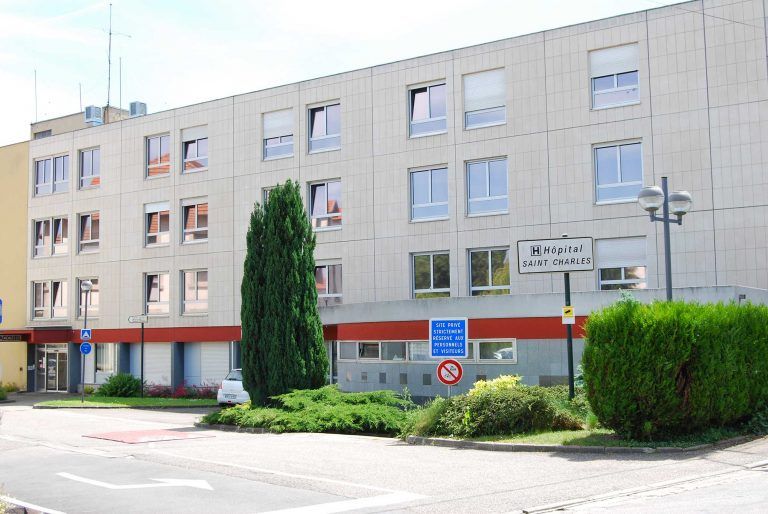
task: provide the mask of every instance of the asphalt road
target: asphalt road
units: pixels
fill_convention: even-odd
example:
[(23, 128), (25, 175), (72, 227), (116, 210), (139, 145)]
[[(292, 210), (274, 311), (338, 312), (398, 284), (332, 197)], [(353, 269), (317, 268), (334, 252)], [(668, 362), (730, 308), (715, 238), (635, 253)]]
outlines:
[[(202, 412), (118, 410), (35, 410), (20, 404), (0, 405), (0, 494), (59, 512), (346, 512), (488, 512), (568, 510), (583, 511), (765, 512), (768, 491), (768, 438), (727, 449), (684, 455), (665, 454), (629, 455), (512, 453), (415, 446), (384, 438), (317, 434), (264, 435), (201, 431), (190, 428)], [(206, 437), (134, 444), (86, 437), (103, 432), (137, 432), (152, 430), (174, 430)]]

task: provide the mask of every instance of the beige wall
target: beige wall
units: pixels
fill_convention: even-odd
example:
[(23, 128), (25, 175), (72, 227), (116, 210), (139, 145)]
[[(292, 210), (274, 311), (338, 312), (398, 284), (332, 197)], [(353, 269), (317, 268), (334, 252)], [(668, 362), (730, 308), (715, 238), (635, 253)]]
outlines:
[[(672, 231), (674, 286), (744, 285), (768, 289), (768, 174), (768, 86), (761, 0), (713, 1), (686, 3), (383, 65), (190, 106), (31, 142), (30, 175), (34, 159), (68, 152), (71, 159), (69, 192), (34, 199), (31, 184), (28, 220), (57, 215), (70, 216), (70, 250), (68, 256), (30, 260), (27, 281), (65, 278), (69, 283), (69, 318), (55, 324), (74, 324), (77, 277), (99, 276), (102, 306), (93, 327), (127, 327), (127, 317), (142, 311), (143, 272), (170, 272), (171, 315), (152, 319), (152, 326), (238, 325), (239, 291), (249, 214), (265, 188), (290, 178), (300, 181), (305, 198), (312, 180), (342, 179), (343, 226), (340, 230), (317, 232), (317, 260), (342, 261), (344, 303), (403, 300), (411, 297), (411, 253), (429, 251), (450, 251), (452, 296), (468, 296), (467, 251), (472, 248), (510, 246), (512, 294), (557, 292), (563, 287), (558, 276), (517, 274), (516, 240), (555, 237), (564, 233), (597, 238), (646, 237), (648, 288), (663, 286), (663, 249), (660, 223), (651, 223), (634, 200), (602, 205), (595, 204), (593, 146), (608, 142), (641, 141), (643, 145), (643, 182), (650, 186), (668, 175), (671, 188), (691, 191), (695, 208)], [(639, 44), (640, 100), (637, 104), (598, 110), (590, 108), (589, 51), (629, 43)], [(466, 215), (465, 163), (469, 160), (503, 156), (508, 158), (509, 214), (472, 217)], [(505, 68), (507, 123), (468, 131), (463, 128), (463, 74)], [(449, 220), (417, 223), (409, 222), (409, 169), (437, 165), (449, 168)], [(445, 80), (447, 92), (447, 131), (442, 135), (408, 138), (408, 87)], [(341, 107), (341, 150), (308, 154), (308, 107), (339, 100)], [(262, 119), (265, 112), (293, 108), (294, 156), (282, 159), (262, 161)], [(181, 316), (180, 270), (209, 269), (209, 313), (204, 316)], [(207, 196), (210, 210), (208, 243), (180, 245), (181, 200)], [(171, 244), (161, 248), (143, 247), (143, 204), (167, 200), (171, 206)], [(209, 142), (209, 170), (181, 175), (181, 130), (205, 125)], [(168, 177), (144, 179), (144, 146), (147, 135), (170, 134), (172, 171)], [(76, 254), (77, 214), (93, 210), (101, 211), (101, 250), (95, 254)], [(101, 188), (84, 192), (76, 189), (78, 150), (95, 146), (101, 147)], [(573, 290), (592, 291), (597, 287), (596, 272), (572, 273)]]
[[(26, 309), (26, 275), (27, 211), (27, 175), (29, 155), (29, 142), (22, 143), (0, 147), (0, 179), (2, 183), (0, 190), (0, 298), (3, 302), (3, 320), (0, 326), (0, 331), (24, 328), (27, 320)], [(26, 385), (26, 342), (0, 342), (0, 383), (14, 383), (23, 389)]]

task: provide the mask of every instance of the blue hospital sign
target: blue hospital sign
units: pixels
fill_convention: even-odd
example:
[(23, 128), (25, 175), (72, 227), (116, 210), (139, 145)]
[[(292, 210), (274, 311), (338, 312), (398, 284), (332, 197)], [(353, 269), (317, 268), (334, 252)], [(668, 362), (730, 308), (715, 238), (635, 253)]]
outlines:
[(435, 358), (467, 358), (467, 329), (468, 323), (467, 318), (439, 318), (439, 319), (429, 319), (430, 349), (430, 357)]

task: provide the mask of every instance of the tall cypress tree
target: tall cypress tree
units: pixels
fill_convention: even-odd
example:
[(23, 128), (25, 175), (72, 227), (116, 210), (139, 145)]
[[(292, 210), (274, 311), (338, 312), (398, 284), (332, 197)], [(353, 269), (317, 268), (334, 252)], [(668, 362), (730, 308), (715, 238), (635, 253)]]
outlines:
[[(314, 279), (314, 257), (315, 239), (301, 199), (299, 185), (290, 181), (271, 190), (267, 204), (264, 211), (257, 205), (252, 215), (242, 289), (243, 305), (241, 312), (243, 339), (244, 384), (254, 403), (264, 403), (268, 397), (296, 389), (321, 387), (325, 381), (328, 363), (317, 306), (317, 294)], [(252, 368), (246, 372), (246, 366)]]

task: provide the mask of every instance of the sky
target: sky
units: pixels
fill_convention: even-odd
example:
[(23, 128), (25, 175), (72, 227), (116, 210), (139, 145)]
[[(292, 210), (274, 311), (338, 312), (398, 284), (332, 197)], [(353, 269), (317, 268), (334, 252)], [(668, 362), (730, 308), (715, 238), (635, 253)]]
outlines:
[[(274, 86), (597, 19), (672, 4), (678, 0), (539, 0), (535, 2), (506, 0), (388, 0), (382, 3), (354, 0), (112, 0), (112, 52), (110, 104), (126, 106), (135, 99), (147, 103), (150, 113)], [(29, 123), (79, 112), (83, 106), (107, 104), (109, 1), (77, 0), (0, 0), (0, 146), (29, 139)], [(35, 72), (38, 98), (35, 103)]]

